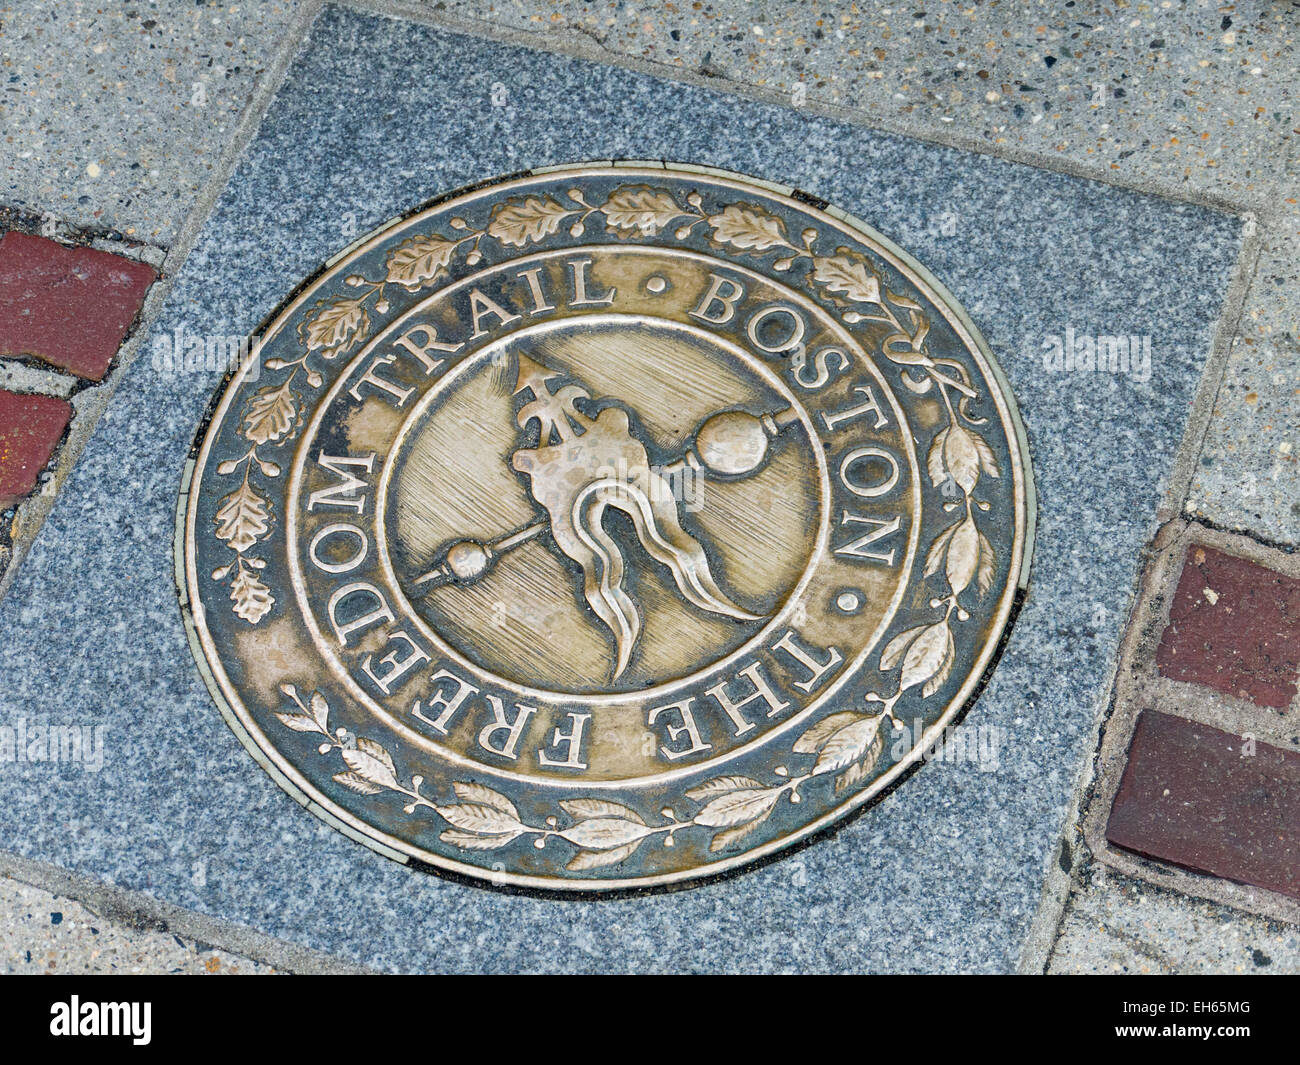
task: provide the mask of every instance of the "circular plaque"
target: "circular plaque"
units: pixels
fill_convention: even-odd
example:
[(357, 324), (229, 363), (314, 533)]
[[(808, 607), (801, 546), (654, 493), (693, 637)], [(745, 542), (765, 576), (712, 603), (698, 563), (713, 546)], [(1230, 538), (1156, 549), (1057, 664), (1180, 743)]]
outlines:
[(274, 778), (319, 816), (392, 857), (498, 883), (580, 891), (651, 886), (717, 874), (789, 846), (870, 801), (918, 761), (973, 698), (994, 658), (1027, 576), (1034, 504), (1025, 442), (1011, 394), (984, 340), (947, 292), (917, 263), (867, 226), (802, 193), (711, 169), (596, 163), (514, 176), (444, 198), (343, 250), (263, 328), (256, 357), (230, 377), (199, 440), (178, 511), (183, 600), (197, 658), (226, 720)]

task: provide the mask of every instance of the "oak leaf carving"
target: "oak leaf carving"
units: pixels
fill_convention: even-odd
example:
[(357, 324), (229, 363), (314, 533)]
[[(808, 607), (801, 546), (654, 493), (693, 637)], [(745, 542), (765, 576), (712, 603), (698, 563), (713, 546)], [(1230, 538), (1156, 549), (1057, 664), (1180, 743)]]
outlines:
[(272, 608), (274, 600), (269, 588), (259, 580), (253, 572), (241, 568), (232, 582), (230, 599), (235, 603), (233, 609), (236, 615), (251, 624), (257, 624)]
[(286, 380), (282, 385), (273, 385), (260, 389), (250, 398), (244, 416), (242, 432), (245, 437), (256, 445), (274, 443), (289, 434), (297, 420), (297, 404), (290, 387), (290, 381)]
[(878, 304), (880, 300), (880, 281), (867, 259), (841, 246), (834, 255), (814, 257), (812, 280), (830, 293), (844, 296), (854, 302)]
[(242, 553), (268, 533), (270, 516), (267, 501), (254, 490), (246, 478), (238, 487), (222, 499), (215, 516), (216, 536), (227, 544), (234, 551)]
[(622, 236), (634, 235), (655, 236), (673, 220), (685, 214), (671, 194), (665, 191), (645, 186), (627, 186), (616, 190), (599, 210), (605, 216), (608, 230)]
[(555, 233), (563, 219), (576, 212), (551, 198), (530, 196), (522, 200), (510, 200), (498, 205), (494, 210), (487, 230), (488, 234), (507, 246), (522, 247), (532, 241), (538, 241)]
[(325, 358), (330, 359), (347, 350), (368, 334), (370, 324), (363, 295), (355, 298), (342, 297), (320, 301), (304, 319), (299, 328), (300, 339), (310, 351), (319, 350)]
[(755, 205), (739, 203), (730, 205), (717, 214), (708, 217), (707, 221), (713, 231), (713, 240), (718, 243), (726, 244), (741, 250), (760, 252), (776, 247), (788, 246), (784, 225), (780, 218)]
[(423, 235), (410, 238), (398, 245), (387, 258), (386, 282), (398, 284), (414, 289), (434, 281), (447, 272), (459, 242), (434, 235)]

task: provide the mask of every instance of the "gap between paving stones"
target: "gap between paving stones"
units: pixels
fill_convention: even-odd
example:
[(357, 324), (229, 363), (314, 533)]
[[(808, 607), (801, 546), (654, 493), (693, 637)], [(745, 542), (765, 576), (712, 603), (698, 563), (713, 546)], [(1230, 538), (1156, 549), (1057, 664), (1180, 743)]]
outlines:
[(371, 971), (341, 959), (266, 935), (241, 925), (216, 919), (52, 865), (0, 852), (0, 875), (77, 901), (96, 914), (124, 928), (173, 933), (269, 964), (278, 969), (307, 974), (357, 974)]

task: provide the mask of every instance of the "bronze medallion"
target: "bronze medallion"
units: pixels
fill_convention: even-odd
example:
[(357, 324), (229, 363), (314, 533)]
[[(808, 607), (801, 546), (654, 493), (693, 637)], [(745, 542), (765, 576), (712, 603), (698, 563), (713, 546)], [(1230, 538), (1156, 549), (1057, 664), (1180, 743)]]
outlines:
[(897, 781), (974, 696), (995, 655), (1028, 572), (1033, 506), (1027, 451), (1012, 396), (986, 344), (950, 295), (911, 258), (863, 224), (800, 192), (705, 168), (609, 163), (527, 173), (449, 196), (362, 239), (335, 258), (264, 327), (259, 358), (229, 379), (197, 446), (182, 494), (178, 551), (184, 602), (198, 661), (228, 722), (277, 781), (322, 818), (392, 857), (499, 883), (581, 891), (659, 885), (716, 874), (771, 853), (827, 826)]

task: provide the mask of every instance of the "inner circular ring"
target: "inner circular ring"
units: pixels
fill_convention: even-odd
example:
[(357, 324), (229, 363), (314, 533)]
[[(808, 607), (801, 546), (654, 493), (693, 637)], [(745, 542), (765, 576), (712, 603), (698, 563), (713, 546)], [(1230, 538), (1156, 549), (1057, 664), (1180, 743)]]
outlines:
[(531, 337), (572, 327), (574, 319), (540, 322), (498, 339), (460, 361), (421, 396), (394, 439), (376, 488), (375, 539), (383, 579), (393, 595), (395, 604), (439, 651), (483, 680), (548, 701), (587, 705), (608, 705), (659, 697), (691, 683), (701, 675), (722, 667), (752, 651), (788, 614), (807, 586), (829, 535), (829, 471), (824, 452), (807, 411), (778, 375), (738, 345), (704, 329), (667, 319), (613, 313), (584, 315), (580, 319), (584, 326), (615, 326), (634, 321), (683, 332), (730, 355), (774, 391), (798, 414), (799, 422), (811, 445), (818, 467), (819, 516), (814, 548), (796, 583), (786, 595), (779, 608), (751, 637), (731, 652), (686, 675), (649, 688), (609, 693), (577, 693), (534, 687), (490, 671), (452, 646), (414, 609), (401, 586), (393, 566), (386, 527), (389, 493), (396, 456), (402, 451), (406, 438), (430, 406), (461, 379), (499, 355), (506, 347)]
[[(491, 765), (464, 755), (416, 729), (365, 691), (324, 639), (318, 620), (306, 597), (299, 553), (291, 549), (287, 553), (292, 585), (307, 626), (326, 663), (351, 696), (397, 734), (434, 755), (502, 777), (553, 783), (553, 778)], [(473, 280), (469, 279), (446, 287), (410, 308), (367, 343), (322, 398), (303, 433), (290, 476), (286, 510), (287, 542), (297, 544), (298, 506), (302, 487), (303, 459), (331, 407), (375, 348), (433, 303)], [(858, 342), (838, 321), (797, 291), (785, 289), (782, 297), (820, 319), (878, 384), (900, 427), (912, 467), (917, 462), (906, 415), (892, 388)], [(568, 706), (640, 706), (646, 697), (668, 693), (688, 685), (699, 672), (655, 688), (621, 693), (571, 695), (505, 681), (507, 689)], [(641, 784), (698, 771), (704, 766), (730, 762), (755, 746), (771, 742), (795, 727), (841, 687), (843, 678), (833, 681), (797, 713), (747, 743), (703, 763), (634, 779)], [(823, 447), (807, 410), (771, 368), (741, 347), (738, 358), (779, 394), (786, 397), (797, 412), (817, 458), (819, 487), (824, 500), (830, 497), (829, 473)], [(426, 634), (430, 632), (413, 610), (397, 582), (384, 545), (382, 520), (387, 496), (387, 478), (381, 474), (376, 527), (382, 573), (399, 606)], [(731, 654), (707, 667), (710, 672), (754, 649), (765, 633), (790, 614), (790, 604), (796, 603), (817, 567), (814, 560), (771, 621)], [(865, 634), (864, 643), (851, 658), (855, 669), (888, 627), (901, 602), (903, 587), (901, 583), (874, 632)], [(521, 329), (466, 355), (431, 386), (433, 391), (483, 353), (520, 337)], [(502, 684), (501, 679), (456, 652), (432, 632), (432, 644), (474, 674)], [(709, 261), (709, 257), (678, 249), (632, 247), (620, 248), (621, 253), (661, 255)], [(830, 535), (828, 510), (823, 506), (813, 558), (823, 554)], [(772, 278), (735, 263), (727, 263), (728, 270), (766, 284), (775, 284)], [(634, 782), (628, 778), (590, 781), (593, 789), (618, 788)], [(730, 341), (704, 330), (708, 343), (731, 348)], [(908, 560), (915, 550), (920, 523), (914, 523), (908, 546)], [(642, 319), (665, 322), (672, 327), (695, 328), (677, 321), (639, 314)], [(500, 265), (514, 267), (543, 257), (527, 256)], [(405, 423), (393, 443), (398, 446), (409, 423)], [(919, 485), (914, 483), (913, 494), (919, 506)], [(595, 321), (600, 315), (582, 315), (584, 321)]]

